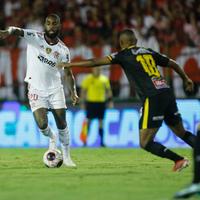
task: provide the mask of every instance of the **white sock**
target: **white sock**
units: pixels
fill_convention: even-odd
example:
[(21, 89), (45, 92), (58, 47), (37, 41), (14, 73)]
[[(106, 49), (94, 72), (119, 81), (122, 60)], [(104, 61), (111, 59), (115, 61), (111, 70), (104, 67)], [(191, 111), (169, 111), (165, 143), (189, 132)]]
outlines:
[(53, 131), (49, 126), (45, 129), (39, 129), (41, 133), (45, 136), (50, 137), (52, 139), (53, 139), (53, 135), (54, 135)]
[(61, 144), (62, 154), (63, 152), (63, 158), (70, 158), (70, 144), (69, 142), (70, 140), (68, 127), (64, 128), (66, 129), (58, 129), (59, 136), (59, 140)]

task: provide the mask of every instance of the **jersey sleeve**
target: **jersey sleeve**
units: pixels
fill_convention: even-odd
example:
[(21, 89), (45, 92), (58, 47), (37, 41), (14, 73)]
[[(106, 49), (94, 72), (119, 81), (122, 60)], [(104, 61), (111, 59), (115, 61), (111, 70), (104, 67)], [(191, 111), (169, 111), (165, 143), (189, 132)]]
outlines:
[(112, 64), (120, 64), (119, 55), (119, 53), (117, 52), (113, 53), (110, 55), (106, 57), (111, 61)]
[(71, 58), (69, 49), (65, 46), (64, 51), (62, 51), (61, 63), (62, 62), (66, 62), (67, 63), (71, 62)]
[(27, 42), (27, 43), (32, 45), (35, 46), (39, 46), (41, 44), (41, 40), (43, 36), (43, 33), (35, 31), (36, 30), (22, 29), (24, 31), (24, 35), (23, 37)]
[(157, 65), (164, 67), (167, 67), (169, 62), (169, 58), (168, 57), (164, 55), (154, 51), (151, 49), (150, 50), (152, 53), (154, 59)]

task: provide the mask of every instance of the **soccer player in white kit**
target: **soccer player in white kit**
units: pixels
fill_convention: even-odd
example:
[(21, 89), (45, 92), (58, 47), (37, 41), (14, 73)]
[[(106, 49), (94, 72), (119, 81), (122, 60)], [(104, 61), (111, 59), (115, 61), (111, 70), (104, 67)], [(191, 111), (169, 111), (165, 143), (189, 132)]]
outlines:
[[(61, 81), (61, 75), (59, 70), (56, 66), (58, 62), (70, 62), (70, 56), (69, 49), (65, 45), (58, 37), (61, 27), (60, 18), (55, 14), (51, 14), (46, 17), (44, 26), (45, 30), (44, 33), (31, 30), (22, 29), (17, 27), (10, 27), (6, 30), (0, 30), (0, 39), (4, 39), (10, 35), (20, 36), (26, 40), (28, 44), (27, 49), (27, 70), (25, 80), (28, 84), (28, 95), (30, 106), (37, 124), (41, 133), (50, 138), (49, 145), (49, 149), (56, 149), (56, 136), (53, 131), (48, 125), (48, 119), (47, 115), (49, 107), (51, 109), (55, 119), (58, 130), (63, 156), (63, 163), (69, 167), (75, 167), (76, 165), (72, 160), (70, 155), (69, 132), (66, 120), (66, 108), (65, 99), (62, 82)], [(77, 104), (78, 98), (74, 78), (71, 70), (67, 69), (65, 72), (67, 78), (72, 100), (73, 105)]]

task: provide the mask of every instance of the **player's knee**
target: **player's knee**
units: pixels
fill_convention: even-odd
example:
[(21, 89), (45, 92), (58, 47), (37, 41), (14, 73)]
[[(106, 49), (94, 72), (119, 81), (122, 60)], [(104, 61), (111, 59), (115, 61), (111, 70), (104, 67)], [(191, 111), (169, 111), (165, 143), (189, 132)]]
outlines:
[(149, 142), (153, 141), (155, 136), (158, 129), (159, 128), (154, 128), (150, 129), (141, 129), (140, 132), (140, 147), (146, 150), (147, 145), (148, 147)]
[(65, 129), (67, 127), (67, 123), (64, 121), (60, 122), (58, 125), (57, 123), (57, 128), (63, 130), (61, 129)]
[(38, 124), (37, 122), (39, 129), (43, 130), (47, 128), (48, 126), (48, 124), (46, 120), (40, 120), (39, 122), (38, 120)]

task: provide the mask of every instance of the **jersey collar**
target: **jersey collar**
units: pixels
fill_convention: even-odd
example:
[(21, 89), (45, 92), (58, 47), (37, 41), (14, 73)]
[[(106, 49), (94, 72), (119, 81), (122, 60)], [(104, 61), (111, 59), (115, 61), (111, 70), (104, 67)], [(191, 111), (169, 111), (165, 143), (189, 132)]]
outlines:
[(132, 45), (126, 48), (129, 49), (135, 47), (136, 47), (136, 45)]
[(136, 47), (136, 45), (131, 45), (131, 46), (123, 48), (122, 50), (129, 49), (134, 48), (132, 47)]
[(44, 38), (47, 44), (51, 46), (58, 44), (59, 41), (58, 37), (57, 40), (53, 43), (51, 43), (47, 41), (45, 34), (44, 33)]

